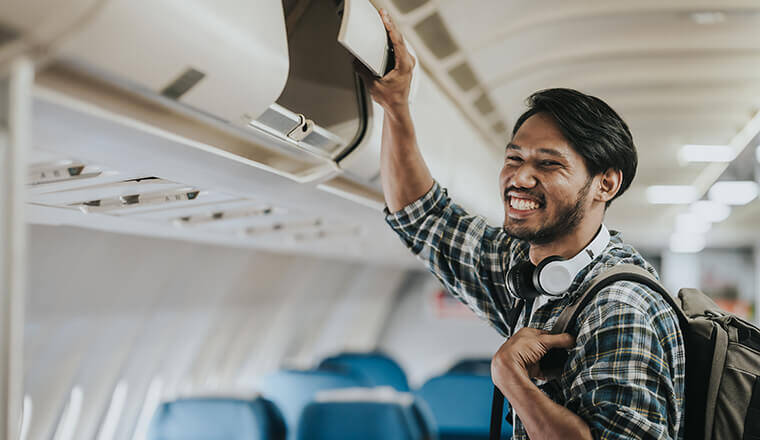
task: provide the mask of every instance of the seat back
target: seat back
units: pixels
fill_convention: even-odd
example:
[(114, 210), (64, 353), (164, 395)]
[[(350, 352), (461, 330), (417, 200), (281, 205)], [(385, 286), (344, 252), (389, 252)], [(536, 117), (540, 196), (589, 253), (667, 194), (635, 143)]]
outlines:
[(298, 440), (332, 440), (351, 439), (374, 440), (388, 439), (411, 440), (432, 440), (437, 438), (435, 428), (424, 415), (424, 410), (411, 393), (400, 393), (389, 387), (380, 388), (346, 389), (318, 393), (316, 399), (305, 408), (301, 421)]
[(231, 398), (205, 398), (188, 398), (162, 403), (157, 409), (152, 419), (147, 438), (149, 440), (193, 440), (197, 439), (240, 440), (284, 440), (286, 435), (284, 422), (277, 408), (269, 401), (260, 397), (250, 400)]
[(398, 363), (388, 356), (378, 352), (371, 353), (344, 353), (330, 357), (322, 361), (318, 367), (320, 370), (349, 371), (355, 374), (362, 375), (368, 378), (374, 386), (389, 386), (399, 391), (405, 392), (409, 391), (409, 387), (406, 375)]
[[(429, 380), (415, 393), (427, 403), (434, 416), (441, 440), (468, 440), (489, 439), (491, 405), (491, 400), (493, 393), (493, 384), (489, 376), (458, 374), (446, 374)], [(512, 435), (512, 427), (508, 423), (502, 423), (502, 439)], [(505, 411), (502, 417), (507, 417)]]
[(288, 430), (288, 439), (297, 439), (297, 431), (301, 415), (305, 406), (314, 399), (317, 392), (327, 390), (354, 387), (362, 387), (371, 385), (365, 378), (344, 372), (310, 370), (306, 371), (296, 370), (283, 370), (264, 377), (259, 384), (259, 390), (263, 396), (275, 403), (281, 412)]
[(468, 359), (463, 359), (454, 364), (447, 372), (447, 374), (472, 374), (477, 375), (490, 376), (490, 372), (491, 358), (466, 358)]

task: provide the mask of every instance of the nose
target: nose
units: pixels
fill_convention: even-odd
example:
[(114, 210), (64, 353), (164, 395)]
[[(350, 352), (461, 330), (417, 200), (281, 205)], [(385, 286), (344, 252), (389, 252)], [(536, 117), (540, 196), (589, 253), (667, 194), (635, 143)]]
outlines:
[(536, 186), (537, 181), (532, 168), (526, 164), (524, 164), (512, 170), (512, 176), (507, 176), (506, 187), (529, 188)]

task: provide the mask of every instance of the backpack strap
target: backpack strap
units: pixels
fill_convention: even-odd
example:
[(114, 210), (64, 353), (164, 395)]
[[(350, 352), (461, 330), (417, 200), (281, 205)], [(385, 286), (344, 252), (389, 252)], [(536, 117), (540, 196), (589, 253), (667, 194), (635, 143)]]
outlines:
[[(490, 427), (489, 432), (489, 440), (500, 440), (503, 420), (502, 420), (504, 404), (504, 397), (502, 393), (494, 383), (493, 390)], [(518, 321), (520, 313), (524, 310), (527, 315), (529, 306), (532, 310), (533, 301), (520, 300), (519, 304), (512, 310), (508, 316), (508, 324), (513, 335)]]
[(617, 281), (630, 281), (642, 284), (661, 294), (666, 301), (674, 310), (679, 320), (679, 325), (687, 322), (686, 315), (666, 289), (650, 272), (638, 266), (631, 264), (621, 264), (606, 270), (593, 279), (588, 289), (572, 304), (568, 306), (563, 310), (551, 331), (552, 334), (566, 333), (572, 329), (572, 324), (576, 322), (580, 314), (583, 310), (599, 291)]
[[(677, 315), (681, 329), (688, 323), (686, 315), (666, 289), (651, 273), (641, 267), (631, 264), (621, 264), (606, 270), (593, 279), (589, 287), (573, 304), (567, 306), (561, 313), (557, 321), (550, 332), (552, 334), (569, 333), (577, 337), (573, 324), (577, 322), (580, 314), (583, 310), (599, 291), (617, 281), (630, 281), (642, 284), (659, 293), (671, 307)], [(555, 349), (550, 350), (540, 361), (540, 368), (547, 380), (559, 377), (568, 358), (568, 352), (563, 349)]]

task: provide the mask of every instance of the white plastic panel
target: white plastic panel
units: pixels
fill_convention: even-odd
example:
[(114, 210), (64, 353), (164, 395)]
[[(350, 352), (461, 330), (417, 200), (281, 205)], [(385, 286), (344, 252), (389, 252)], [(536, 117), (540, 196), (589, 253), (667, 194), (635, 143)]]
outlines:
[(160, 93), (190, 69), (198, 71), (200, 79), (178, 98), (180, 102), (237, 125), (244, 125), (243, 114), (255, 118), (277, 99), (283, 89), (288, 73), (288, 49), (281, 0), (258, 0), (254, 2), (242, 0), (170, 0), (157, 2), (148, 0), (109, 0), (87, 25), (60, 45), (59, 55), (95, 72)]
[(384, 25), (375, 7), (367, 0), (344, 0), (344, 9), (342, 22), (338, 37), (338, 41), (378, 77), (384, 76), (388, 62), (388, 42)]

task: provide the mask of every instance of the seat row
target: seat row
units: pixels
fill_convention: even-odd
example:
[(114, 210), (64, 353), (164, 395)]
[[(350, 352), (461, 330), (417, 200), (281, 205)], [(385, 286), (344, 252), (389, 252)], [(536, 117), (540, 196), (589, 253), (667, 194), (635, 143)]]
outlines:
[[(166, 402), (159, 407), (152, 421), (148, 439), (153, 440), (171, 440), (183, 438), (320, 440), (327, 439), (409, 439), (474, 440), (487, 439), (490, 420), (490, 402), (494, 387), (490, 378), (490, 360), (465, 360), (452, 367), (447, 373), (429, 380), (418, 389), (411, 392), (404, 371), (393, 359), (381, 353), (345, 353), (325, 360), (314, 370), (283, 370), (264, 377), (259, 384), (260, 395), (251, 399), (197, 397)], [(511, 426), (504, 422), (503, 436), (511, 436)]]

